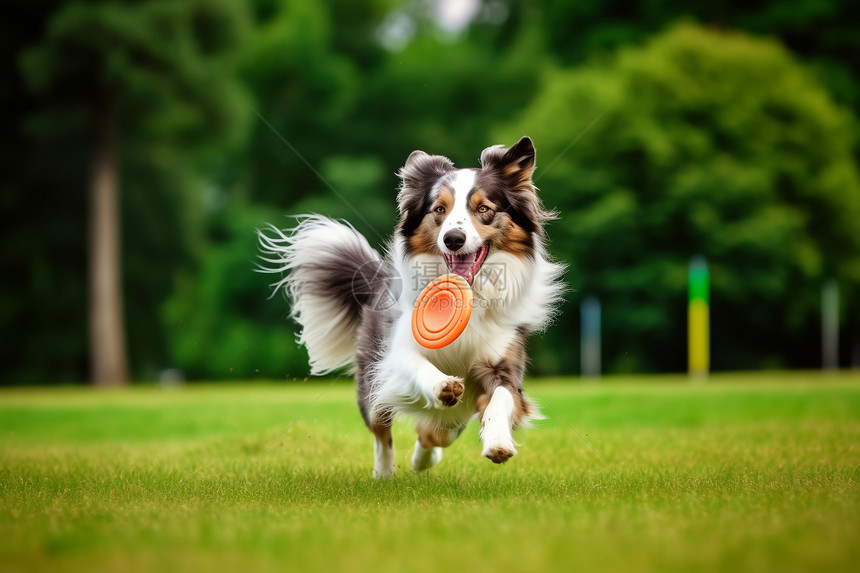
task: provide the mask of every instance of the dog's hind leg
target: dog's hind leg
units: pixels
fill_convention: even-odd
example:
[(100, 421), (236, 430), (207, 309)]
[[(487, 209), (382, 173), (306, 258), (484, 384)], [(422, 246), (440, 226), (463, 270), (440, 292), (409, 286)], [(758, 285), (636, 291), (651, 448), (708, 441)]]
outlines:
[(355, 357), (357, 393), (359, 410), (366, 425), (374, 435), (374, 463), (373, 476), (378, 479), (391, 478), (395, 474), (394, 452), (391, 428), (394, 412), (386, 407), (375, 411), (372, 403), (375, 386), (378, 382), (375, 371), (375, 367), (380, 352), (379, 341), (383, 339), (387, 328), (389, 319), (384, 311), (377, 310), (375, 306), (363, 308), (361, 325), (358, 331), (357, 353)]
[(394, 452), (393, 441), (390, 421), (386, 424), (375, 424), (371, 426), (371, 430), (374, 435), (374, 464), (373, 477), (377, 479), (393, 478), (395, 471)]
[(463, 429), (451, 430), (430, 427), (425, 425), (419, 424), (416, 429), (418, 436), (416, 441), (412, 459), (413, 470), (419, 472), (431, 468), (440, 462), (443, 456), (443, 448), (449, 446), (459, 436)]
[(395, 471), (393, 442), (391, 428), (393, 420), (393, 412), (387, 409), (377, 412), (371, 411), (371, 381), (368, 375), (363, 361), (359, 361), (357, 371), (358, 401), (359, 409), (366, 425), (374, 435), (374, 462), (373, 477), (378, 479), (393, 477)]

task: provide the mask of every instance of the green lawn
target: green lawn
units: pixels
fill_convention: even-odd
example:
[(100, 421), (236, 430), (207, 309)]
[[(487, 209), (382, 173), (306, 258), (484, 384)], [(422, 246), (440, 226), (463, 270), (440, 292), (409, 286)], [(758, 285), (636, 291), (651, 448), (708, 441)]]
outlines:
[(680, 377), (612, 379), (593, 385), (570, 380), (531, 381), (525, 389), (540, 400), (549, 419), (517, 434), (521, 454), (499, 467), (482, 458), (475, 424), (453, 445), (437, 468), (416, 477), (407, 467), (414, 436), (407, 420), (396, 426), (398, 477), (378, 483), (371, 478), (372, 440), (360, 421), (350, 384), (261, 384), (111, 391), (80, 389), (17, 389), (0, 391), (0, 571), (68, 571), (314, 570), (420, 571), (622, 571), (782, 571), (855, 570), (860, 559), (860, 374), (833, 376), (807, 373), (715, 376), (707, 384), (693, 384)]

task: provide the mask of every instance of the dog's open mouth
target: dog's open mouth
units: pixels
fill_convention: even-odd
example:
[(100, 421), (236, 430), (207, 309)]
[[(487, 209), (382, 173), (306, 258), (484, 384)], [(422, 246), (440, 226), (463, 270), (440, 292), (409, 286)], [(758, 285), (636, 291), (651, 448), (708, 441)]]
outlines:
[(478, 250), (472, 253), (462, 254), (444, 254), (445, 261), (450, 272), (461, 276), (471, 285), (475, 276), (479, 271), (488, 253), (489, 245), (485, 242)]

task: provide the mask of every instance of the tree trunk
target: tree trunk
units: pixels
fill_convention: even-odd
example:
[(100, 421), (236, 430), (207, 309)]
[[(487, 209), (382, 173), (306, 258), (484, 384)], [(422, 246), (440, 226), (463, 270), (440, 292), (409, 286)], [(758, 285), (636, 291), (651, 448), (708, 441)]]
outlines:
[(120, 225), (116, 127), (112, 106), (108, 97), (106, 102), (100, 106), (96, 123), (96, 143), (92, 169), (89, 232), (90, 250), (89, 305), (90, 351), (92, 382), (98, 386), (115, 386), (128, 384), (128, 376), (121, 282)]

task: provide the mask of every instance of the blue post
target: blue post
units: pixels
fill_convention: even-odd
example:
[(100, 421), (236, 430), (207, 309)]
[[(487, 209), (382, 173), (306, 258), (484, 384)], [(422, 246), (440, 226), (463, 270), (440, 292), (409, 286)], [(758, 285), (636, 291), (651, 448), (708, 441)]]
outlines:
[(588, 296), (581, 302), (581, 373), (583, 377), (599, 378), (601, 374), (601, 306), (599, 300), (593, 296)]
[(830, 280), (822, 287), (822, 369), (831, 371), (838, 370), (839, 364), (838, 358), (839, 336), (839, 298), (838, 285), (835, 280)]

